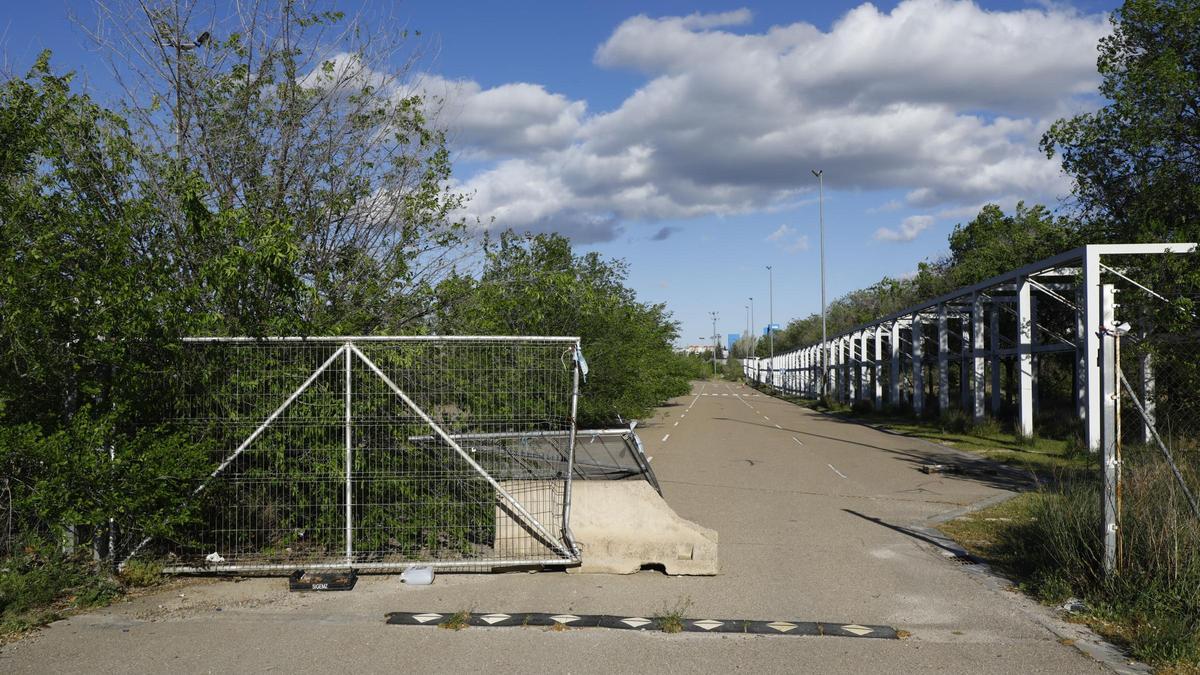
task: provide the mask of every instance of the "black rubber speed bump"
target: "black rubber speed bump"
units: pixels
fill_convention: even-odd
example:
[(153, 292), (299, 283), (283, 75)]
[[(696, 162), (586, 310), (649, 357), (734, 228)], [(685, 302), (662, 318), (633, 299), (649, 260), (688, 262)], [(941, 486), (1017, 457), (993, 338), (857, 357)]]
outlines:
[(781, 620), (776, 621), (684, 618), (671, 621), (655, 617), (534, 613), (484, 613), (392, 612), (385, 615), (388, 624), (435, 626), (451, 622), (480, 627), (534, 627), (603, 628), (623, 630), (708, 633), (730, 633), (776, 635), (828, 636), (860, 638), (898, 639), (897, 631), (889, 626)]

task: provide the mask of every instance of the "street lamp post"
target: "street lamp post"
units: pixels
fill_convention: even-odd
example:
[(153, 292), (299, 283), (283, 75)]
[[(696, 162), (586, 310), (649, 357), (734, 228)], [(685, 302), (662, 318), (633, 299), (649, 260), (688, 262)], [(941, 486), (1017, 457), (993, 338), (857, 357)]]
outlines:
[(714, 311), (709, 312), (712, 321), (713, 329), (712, 328), (713, 350), (713, 372), (714, 378), (717, 374), (717, 350), (719, 345), (718, 341), (719, 337), (716, 327), (716, 322), (718, 318), (718, 313)]
[(205, 31), (193, 41), (183, 40), (178, 38), (160, 35), (158, 43), (160, 47), (173, 49), (175, 54), (173, 75), (175, 92), (174, 113), (176, 125), (178, 159), (182, 161), (184, 154), (185, 121), (182, 106), (182, 57), (184, 52), (189, 52), (206, 45), (211, 39), (210, 33)]
[(774, 383), (773, 378), (774, 358), (773, 335), (774, 322), (773, 319), (773, 268), (769, 264), (766, 268), (769, 274), (769, 321), (768, 328), (770, 361), (771, 367), (772, 387)]
[(821, 356), (822, 380), (821, 384), (822, 396), (828, 396), (828, 375), (829, 357), (827, 340), (826, 315), (825, 241), (823, 219), (823, 170), (812, 170), (813, 175), (818, 178), (819, 186), (819, 216), (820, 248), (821, 294), (821, 311), (822, 341)]
[(754, 298), (749, 296), (750, 308), (750, 347), (751, 355), (756, 355), (755, 349), (756, 345), (756, 338), (754, 332), (755, 328), (754, 311)]
[[(746, 313), (746, 330), (744, 334), (748, 342), (750, 338), (751, 322), (750, 306), (748, 303), (745, 307)], [(743, 354), (743, 357), (748, 356), (748, 354)], [(743, 345), (743, 349), (746, 349), (746, 345)]]

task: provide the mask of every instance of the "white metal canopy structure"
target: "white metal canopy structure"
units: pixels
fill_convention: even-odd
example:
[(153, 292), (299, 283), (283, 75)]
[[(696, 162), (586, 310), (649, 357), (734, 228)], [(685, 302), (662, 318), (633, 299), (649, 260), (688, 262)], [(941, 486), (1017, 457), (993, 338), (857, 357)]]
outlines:
[[(876, 406), (908, 404), (920, 415), (932, 402), (940, 412), (960, 407), (978, 421), (990, 411), (997, 413), (1003, 403), (1002, 368), (1006, 361), (1016, 366), (1008, 394), (1016, 393), (1015, 427), (1026, 435), (1034, 434), (1036, 361), (1041, 354), (1074, 353), (1075, 403), (1088, 447), (1095, 451), (1102, 447), (1102, 338), (1112, 323), (1112, 302), (1104, 293), (1106, 278), (1120, 273), (1121, 259), (1132, 256), (1194, 253), (1196, 243), (1090, 244), (1025, 266), (863, 324), (829, 337), (825, 345), (812, 344), (777, 355), (774, 359), (746, 359), (744, 368), (747, 378), (796, 395), (818, 396), (824, 385), (833, 399), (845, 402), (864, 401)], [(1049, 304), (1069, 311), (1074, 325), (1048, 326), (1041, 316)], [(928, 387), (936, 392), (935, 402), (922, 394)], [(826, 356), (829, 372), (822, 373), (822, 351)], [(956, 387), (961, 395), (952, 403), (951, 394)], [(938, 380), (926, 382), (927, 370)]]
[[(805, 396), (828, 395), (836, 401), (874, 407), (909, 407), (916, 415), (962, 410), (978, 423), (988, 414), (1009, 416), (1018, 435), (1033, 437), (1040, 405), (1038, 375), (1052, 358), (1060, 376), (1066, 369), (1071, 387), (1069, 416), (1076, 419), (1088, 450), (1102, 452), (1104, 563), (1106, 571), (1115, 569), (1120, 515), (1120, 387), (1122, 383), (1140, 415), (1144, 442), (1158, 444), (1187, 496), (1192, 496), (1156, 429), (1155, 405), (1161, 394), (1157, 389), (1153, 351), (1141, 349), (1136, 377), (1139, 391), (1135, 391), (1121, 371), (1119, 337), (1132, 329), (1126, 320), (1145, 323), (1135, 328), (1146, 339), (1154, 329), (1155, 311), (1138, 310), (1139, 301), (1172, 303), (1169, 299), (1129, 274), (1132, 268), (1170, 286), (1166, 256), (1195, 255), (1196, 243), (1090, 244), (996, 276), (833, 335), (823, 343), (812, 344), (766, 359), (746, 359), (744, 368), (747, 379), (787, 393)], [(1197, 316), (1192, 312), (1182, 334), (1165, 338), (1186, 341), (1196, 340)], [(1181, 295), (1194, 304), (1196, 288), (1188, 288)], [(1118, 292), (1130, 293), (1129, 301), (1116, 302)], [(1176, 384), (1174, 396), (1194, 387)]]

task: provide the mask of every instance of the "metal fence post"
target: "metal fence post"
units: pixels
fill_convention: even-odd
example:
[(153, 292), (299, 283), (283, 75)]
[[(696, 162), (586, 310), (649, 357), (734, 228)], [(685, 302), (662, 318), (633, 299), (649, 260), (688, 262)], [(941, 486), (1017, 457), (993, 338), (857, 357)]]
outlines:
[(1117, 525), (1118, 518), (1116, 501), (1117, 481), (1117, 421), (1116, 417), (1118, 402), (1116, 348), (1116, 337), (1114, 327), (1114, 285), (1106, 284), (1100, 287), (1099, 298), (1101, 323), (1099, 331), (1101, 359), (1100, 400), (1102, 409), (1101, 443), (1103, 451), (1103, 485), (1102, 496), (1104, 549), (1103, 568), (1106, 574), (1113, 573), (1116, 565)]
[(582, 367), (582, 357), (581, 342), (576, 341), (573, 346), (572, 359), (573, 363), (572, 386), (570, 409), (567, 466), (564, 486), (562, 535), (563, 541), (570, 549), (571, 553), (578, 557), (581, 553), (574, 540), (570, 525), (575, 452), (577, 433), (577, 416), (579, 393), (580, 372)]
[(345, 416), (344, 428), (345, 440), (345, 513), (346, 561), (348, 566), (353, 563), (353, 482), (352, 427), (351, 402), (352, 398), (352, 360), (350, 343), (347, 343), (344, 352), (345, 378), (345, 390), (344, 394)]

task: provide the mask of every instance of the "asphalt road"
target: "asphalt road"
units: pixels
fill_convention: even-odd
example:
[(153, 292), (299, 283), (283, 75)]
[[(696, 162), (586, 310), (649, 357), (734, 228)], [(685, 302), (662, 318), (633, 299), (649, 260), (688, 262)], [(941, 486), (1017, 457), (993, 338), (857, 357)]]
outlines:
[[(672, 578), (649, 570), (630, 576), (570, 575), (559, 572), (439, 576), (431, 587), (405, 587), (397, 577), (364, 577), (352, 593), (287, 594), (283, 579), (183, 580), (157, 592), (93, 613), (72, 617), (0, 650), (0, 672), (226, 672), (230, 671), (487, 672), (849, 672), (1058, 673), (1105, 672), (1108, 668), (1069, 644), (1091, 645), (1087, 636), (985, 575), (954, 562), (924, 528), (933, 520), (1003, 494), (1012, 487), (1002, 476), (931, 476), (917, 470), (922, 464), (962, 459), (951, 450), (813, 413), (734, 384), (708, 382), (659, 410), (639, 428), (669, 502), (680, 515), (719, 531), (722, 574), (712, 578)], [(912, 634), (905, 640), (824, 637), (682, 634), (584, 629), (556, 631), (539, 628), (471, 628), (458, 632), (434, 628), (385, 625), (384, 614), (393, 611), (557, 612), (652, 616), (683, 605), (690, 617), (813, 621), (888, 625)]]

